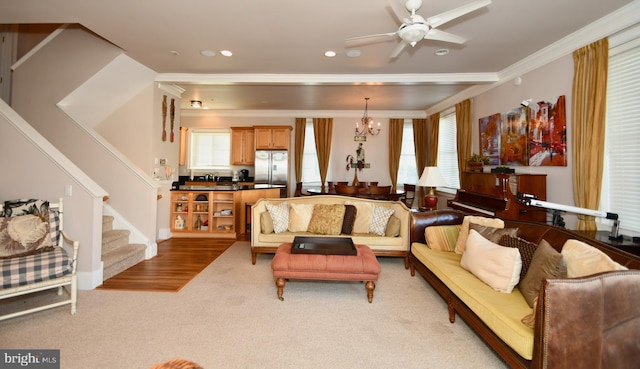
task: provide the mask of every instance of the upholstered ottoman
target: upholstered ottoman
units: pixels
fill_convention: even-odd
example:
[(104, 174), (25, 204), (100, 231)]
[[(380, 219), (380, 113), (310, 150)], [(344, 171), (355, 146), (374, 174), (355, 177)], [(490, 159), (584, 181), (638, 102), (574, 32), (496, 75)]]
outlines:
[(283, 291), (287, 279), (353, 281), (361, 281), (366, 282), (367, 297), (371, 304), (373, 297), (373, 293), (381, 268), (375, 256), (369, 247), (365, 245), (354, 245), (357, 251), (356, 255), (291, 254), (291, 243), (284, 243), (279, 246), (272, 261), (273, 274), (277, 288), (277, 295), (280, 300), (284, 300)]

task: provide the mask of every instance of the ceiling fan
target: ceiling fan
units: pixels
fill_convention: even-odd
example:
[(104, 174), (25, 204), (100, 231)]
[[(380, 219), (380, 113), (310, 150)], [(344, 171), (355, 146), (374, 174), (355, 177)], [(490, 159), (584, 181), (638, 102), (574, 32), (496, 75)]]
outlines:
[(385, 39), (398, 37), (402, 40), (390, 55), (390, 58), (396, 58), (407, 45), (415, 46), (421, 39), (427, 39), (462, 44), (466, 42), (465, 38), (436, 29), (437, 27), (454, 19), (491, 4), (492, 0), (478, 0), (440, 14), (429, 17), (426, 20), (415, 12), (422, 6), (422, 0), (407, 0), (404, 7), (396, 0), (389, 0), (389, 4), (395, 16), (401, 24), (397, 31), (389, 33), (380, 34), (350, 38), (346, 40), (347, 47), (350, 47), (367, 43), (384, 41)]

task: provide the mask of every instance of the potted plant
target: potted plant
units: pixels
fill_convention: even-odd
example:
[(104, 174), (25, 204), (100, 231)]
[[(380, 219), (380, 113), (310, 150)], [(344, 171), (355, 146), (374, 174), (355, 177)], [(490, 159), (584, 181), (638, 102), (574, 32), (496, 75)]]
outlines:
[(483, 166), (489, 164), (490, 160), (487, 156), (480, 154), (473, 153), (469, 158), (468, 161), (469, 170), (472, 171), (477, 171), (482, 172), (483, 170)]

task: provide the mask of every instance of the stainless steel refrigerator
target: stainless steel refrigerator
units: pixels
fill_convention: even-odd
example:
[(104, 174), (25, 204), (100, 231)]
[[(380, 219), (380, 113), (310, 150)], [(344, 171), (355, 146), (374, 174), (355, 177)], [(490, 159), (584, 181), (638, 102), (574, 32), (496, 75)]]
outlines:
[(254, 179), (255, 183), (263, 183), (283, 185), (288, 185), (288, 154), (287, 150), (256, 150), (255, 155), (255, 170)]

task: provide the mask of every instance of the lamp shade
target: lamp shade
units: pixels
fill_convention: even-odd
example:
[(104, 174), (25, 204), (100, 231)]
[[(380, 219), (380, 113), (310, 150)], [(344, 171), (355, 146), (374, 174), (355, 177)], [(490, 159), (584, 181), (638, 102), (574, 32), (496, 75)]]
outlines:
[(443, 177), (438, 167), (434, 166), (425, 167), (423, 172), (421, 176), (416, 185), (424, 187), (447, 187), (448, 184)]

